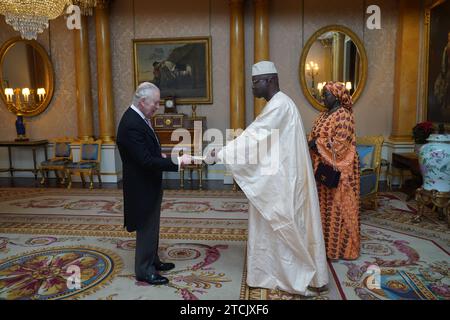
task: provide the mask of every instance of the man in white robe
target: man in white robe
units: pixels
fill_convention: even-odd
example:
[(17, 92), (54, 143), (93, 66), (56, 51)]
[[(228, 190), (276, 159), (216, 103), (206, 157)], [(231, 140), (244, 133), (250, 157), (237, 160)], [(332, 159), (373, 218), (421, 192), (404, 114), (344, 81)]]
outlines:
[[(261, 113), (245, 131), (219, 151), (210, 153), (209, 159), (225, 163), (236, 181), (249, 200), (249, 217), (247, 255), (247, 286), (278, 289), (294, 294), (307, 295), (318, 294), (309, 290), (308, 287), (320, 288), (328, 284), (328, 272), (317, 191), (305, 133), (299, 112), (294, 102), (279, 89), (277, 72), (273, 62), (263, 61), (252, 66), (253, 95), (259, 98), (263, 97), (268, 102)], [(258, 148), (257, 162), (254, 158)]]

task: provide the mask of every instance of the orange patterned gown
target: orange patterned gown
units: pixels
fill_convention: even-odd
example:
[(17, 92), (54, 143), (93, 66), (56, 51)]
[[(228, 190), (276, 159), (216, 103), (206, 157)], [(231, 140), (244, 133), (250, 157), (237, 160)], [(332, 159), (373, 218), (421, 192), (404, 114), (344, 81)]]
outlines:
[(338, 188), (330, 189), (318, 182), (317, 183), (321, 214), (327, 257), (331, 259), (357, 259), (360, 252), (360, 222), (359, 217), (360, 195), (360, 173), (359, 160), (356, 150), (356, 139), (353, 112), (342, 107), (328, 116), (328, 112), (322, 112), (314, 124), (309, 140), (316, 138), (317, 151), (311, 151), (314, 173), (320, 161), (332, 166), (333, 159), (331, 145), (333, 145), (336, 159), (335, 167), (341, 172)]

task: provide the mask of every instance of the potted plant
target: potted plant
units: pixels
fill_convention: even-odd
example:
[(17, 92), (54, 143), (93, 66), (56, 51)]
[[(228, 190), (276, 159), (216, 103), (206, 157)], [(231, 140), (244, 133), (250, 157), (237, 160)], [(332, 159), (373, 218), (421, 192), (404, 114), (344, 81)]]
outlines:
[(415, 150), (417, 154), (423, 145), (427, 143), (427, 140), (430, 135), (434, 130), (432, 122), (428, 121), (424, 121), (426, 122), (421, 122), (415, 125), (412, 131), (413, 132), (413, 136), (415, 143)]

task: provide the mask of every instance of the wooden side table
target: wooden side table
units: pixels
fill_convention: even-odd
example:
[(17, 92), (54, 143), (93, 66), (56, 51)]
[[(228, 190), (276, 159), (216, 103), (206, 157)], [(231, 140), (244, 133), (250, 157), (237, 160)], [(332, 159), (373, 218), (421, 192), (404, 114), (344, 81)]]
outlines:
[(408, 186), (405, 182), (405, 188), (404, 192), (408, 195), (406, 201), (413, 199), (415, 194), (415, 190), (422, 185), (422, 179), (419, 162), (417, 154), (413, 153), (393, 153), (392, 156), (391, 172), (395, 167), (402, 172), (401, 175), (403, 181), (404, 175), (403, 170), (409, 170), (412, 174), (413, 177)]
[[(40, 148), (44, 149), (45, 160), (48, 160), (47, 151), (48, 140), (34, 140), (36, 141), (30, 140), (32, 141), (0, 141), (0, 147), (7, 147), (8, 151), (9, 167), (0, 169), (0, 172), (5, 172), (9, 171), (12, 178), (14, 176), (12, 172), (19, 171), (31, 171), (34, 175), (37, 180), (37, 174), (39, 171), (37, 164), (36, 150)], [(11, 148), (31, 148), (32, 152), (33, 160), (33, 168), (15, 168), (13, 164), (12, 152)]]
[(447, 219), (448, 226), (450, 227), (450, 218), (449, 213), (450, 213), (449, 209), (450, 203), (450, 192), (440, 192), (436, 190), (429, 191), (419, 187), (416, 191), (415, 198), (418, 204), (418, 214), (413, 218), (413, 222), (421, 222), (424, 211), (424, 207), (429, 204), (432, 204), (437, 207), (442, 209), (442, 213), (440, 216), (441, 219)]
[[(153, 117), (153, 125), (161, 145), (161, 151), (169, 156), (174, 152), (180, 156), (185, 152), (189, 151), (192, 156), (195, 151), (195, 145), (201, 145), (201, 152), (205, 146), (203, 139), (203, 134), (206, 130), (206, 117), (190, 117), (181, 113), (172, 113), (168, 114), (158, 114)], [(199, 188), (202, 189), (204, 164), (193, 164), (180, 168), (180, 187), (184, 189), (184, 177), (185, 171), (189, 171), (191, 180), (192, 182), (192, 171), (197, 171), (199, 178)], [(177, 129), (185, 129), (186, 136), (174, 135), (174, 139), (173, 141), (172, 136)]]

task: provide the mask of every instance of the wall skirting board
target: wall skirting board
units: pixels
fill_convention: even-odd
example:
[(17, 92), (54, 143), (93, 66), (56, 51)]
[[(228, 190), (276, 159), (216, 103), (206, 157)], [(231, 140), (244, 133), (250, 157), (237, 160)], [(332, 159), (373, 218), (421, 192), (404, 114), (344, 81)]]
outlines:
[[(118, 149), (115, 144), (102, 144), (101, 165), (102, 182), (119, 182), (122, 178), (122, 165)], [(385, 159), (392, 163), (392, 153), (405, 153), (414, 151), (414, 141), (406, 142), (391, 141), (386, 138), (382, 148), (382, 159)], [(205, 167), (203, 180), (223, 180), (225, 184), (232, 184), (233, 180), (231, 174), (223, 164), (216, 164)], [(33, 163), (31, 150), (16, 148), (12, 148), (12, 155), (13, 164), (15, 168), (33, 168)], [(7, 148), (0, 148), (0, 167), (5, 168), (9, 167), (7, 151)], [(72, 149), (74, 161), (80, 160), (80, 144), (73, 144)], [(178, 172), (163, 172), (163, 179), (174, 179), (179, 180), (180, 177)], [(44, 151), (38, 148), (36, 159), (38, 167), (40, 162), (45, 160)], [(34, 177), (33, 172), (14, 172), (14, 177)], [(49, 143), (47, 147), (47, 154), (50, 159), (54, 153), (54, 143)], [(386, 181), (386, 167), (382, 167), (380, 181)], [(10, 177), (10, 172), (1, 172), (0, 177)], [(197, 172), (192, 171), (192, 179), (198, 180)], [(79, 176), (73, 175), (73, 181), (81, 181)], [(189, 179), (189, 172), (185, 172), (185, 179)], [(50, 177), (54, 177), (54, 173), (50, 171)], [(94, 181), (98, 182), (96, 176)], [(40, 173), (37, 178), (41, 178)]]

